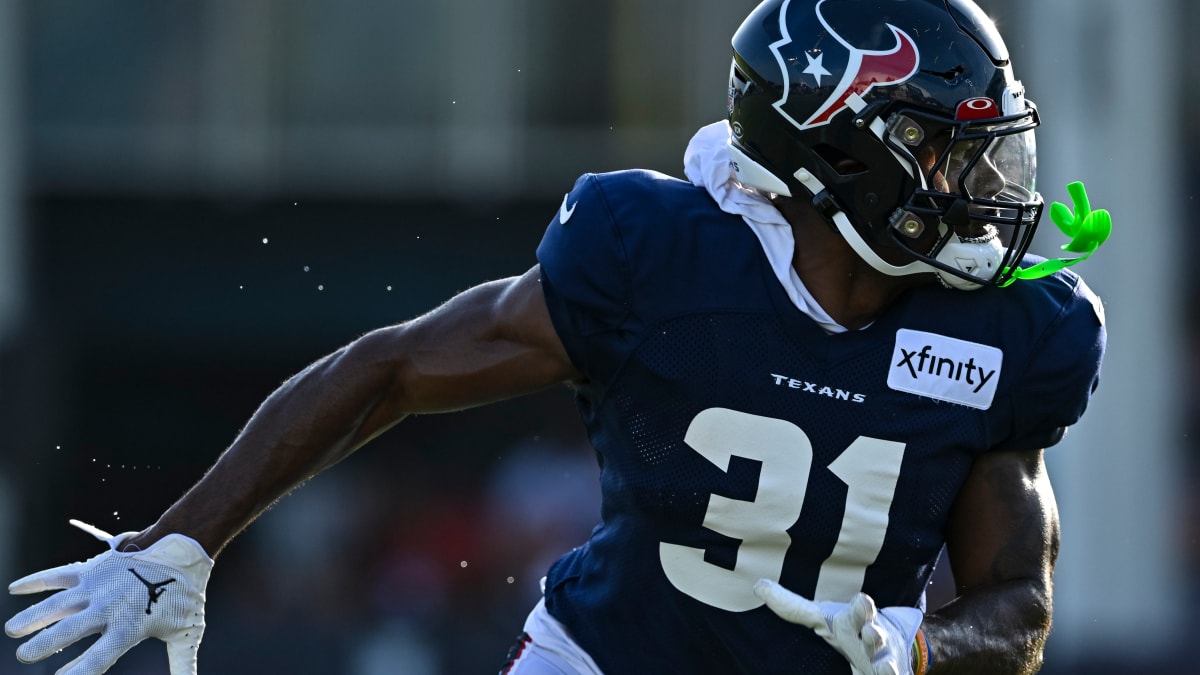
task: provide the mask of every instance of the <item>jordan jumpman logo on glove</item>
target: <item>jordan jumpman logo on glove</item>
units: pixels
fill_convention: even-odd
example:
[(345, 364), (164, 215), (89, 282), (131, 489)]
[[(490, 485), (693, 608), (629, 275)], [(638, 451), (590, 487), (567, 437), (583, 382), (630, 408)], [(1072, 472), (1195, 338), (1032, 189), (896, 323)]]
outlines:
[(196, 540), (179, 534), (170, 534), (143, 551), (119, 552), (118, 544), (134, 532), (113, 536), (90, 525), (72, 519), (71, 523), (110, 545), (109, 550), (90, 559), (32, 574), (10, 584), (9, 593), (20, 595), (54, 590), (59, 591), (15, 615), (5, 625), (5, 632), (16, 639), (37, 633), (17, 648), (17, 659), (25, 663), (35, 663), (92, 634), (101, 636), (79, 656), (58, 670), (56, 675), (101, 675), (131, 648), (147, 638), (158, 638), (166, 643), (171, 675), (197, 675), (197, 650), (205, 627), (204, 618), (205, 589), (213, 562)]

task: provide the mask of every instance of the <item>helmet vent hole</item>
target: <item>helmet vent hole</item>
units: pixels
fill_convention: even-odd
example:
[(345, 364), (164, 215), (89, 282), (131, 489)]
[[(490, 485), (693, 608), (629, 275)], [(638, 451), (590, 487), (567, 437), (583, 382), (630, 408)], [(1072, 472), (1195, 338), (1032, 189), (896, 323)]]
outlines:
[(867, 172), (869, 167), (849, 154), (829, 144), (819, 144), (812, 148), (816, 154), (840, 176), (849, 176)]
[(940, 71), (932, 71), (928, 70), (924, 71), (930, 74), (944, 79), (950, 82), (954, 81), (966, 71), (962, 65), (958, 65), (949, 70), (938, 72)]

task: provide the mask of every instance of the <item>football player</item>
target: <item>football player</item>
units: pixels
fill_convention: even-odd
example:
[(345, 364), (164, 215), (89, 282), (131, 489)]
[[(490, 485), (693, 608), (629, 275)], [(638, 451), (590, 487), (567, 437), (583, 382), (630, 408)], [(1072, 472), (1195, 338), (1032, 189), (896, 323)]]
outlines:
[[(1052, 615), (1051, 577), (1059, 544), (1059, 520), (1042, 453), (1081, 417), (1097, 382), (1106, 340), (1100, 301), (1067, 266), (1091, 253), (1111, 227), (1106, 211), (1091, 211), (1081, 186), (1073, 186), (1074, 210), (1057, 204), (1052, 218), (1071, 238), (1072, 258), (1045, 260), (1025, 254), (1045, 207), (1034, 186), (1036, 107), (1026, 98), (995, 26), (971, 0), (766, 0), (734, 34), (727, 118), (698, 131), (684, 153), (685, 180), (637, 170), (582, 176), (565, 196), (538, 249), (538, 264), (521, 275), (471, 288), (420, 318), (373, 331), (310, 365), (271, 394), (207, 475), (146, 530), (115, 536), (87, 527), (110, 548), (93, 559), (31, 575), (9, 586), (14, 593), (60, 590), (7, 622), (20, 661), (36, 662), (89, 634), (101, 636), (62, 673), (104, 673), (129, 647), (150, 636), (166, 641), (173, 675), (194, 674), (204, 623), (204, 592), (214, 556), (273, 502), (412, 414), (452, 411), (569, 383), (601, 465), (602, 515), (589, 540), (554, 563), (504, 672), (520, 675), (664, 673), (1031, 673), (1039, 669)], [(925, 607), (925, 588), (945, 547), (958, 595), (943, 607)]]

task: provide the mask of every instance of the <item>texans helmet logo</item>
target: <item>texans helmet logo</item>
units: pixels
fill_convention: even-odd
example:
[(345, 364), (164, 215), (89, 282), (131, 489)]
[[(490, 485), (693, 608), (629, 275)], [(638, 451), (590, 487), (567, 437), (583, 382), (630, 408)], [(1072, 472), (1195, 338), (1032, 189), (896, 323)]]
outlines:
[[(811, 67), (804, 72), (816, 72), (815, 79), (819, 87), (821, 75), (832, 74), (823, 69), (829, 64), (815, 65), (808, 51), (796, 52), (797, 47), (805, 51), (803, 43), (793, 40), (788, 27), (788, 16), (791, 0), (786, 0), (781, 6), (779, 16), (781, 39), (769, 46), (782, 70), (784, 83), (783, 97), (773, 105), (786, 118), (799, 129), (803, 130), (827, 124), (837, 114), (848, 108), (856, 110), (861, 108), (863, 96), (873, 88), (898, 85), (910, 79), (919, 70), (920, 56), (918, 48), (912, 37), (892, 24), (885, 24), (895, 42), (886, 49), (864, 49), (852, 44), (835, 30), (821, 10), (829, 0), (820, 0), (815, 7), (816, 17), (824, 31), (847, 51), (845, 67), (839, 80), (826, 100), (803, 122), (793, 118), (785, 109), (791, 88), (789, 63), (805, 63), (800, 56), (805, 55)], [(815, 48), (821, 36), (813, 35), (807, 49), (820, 53), (822, 61), (829, 52)], [(812, 23), (801, 20), (801, 24)], [(812, 71), (815, 66), (821, 70)]]

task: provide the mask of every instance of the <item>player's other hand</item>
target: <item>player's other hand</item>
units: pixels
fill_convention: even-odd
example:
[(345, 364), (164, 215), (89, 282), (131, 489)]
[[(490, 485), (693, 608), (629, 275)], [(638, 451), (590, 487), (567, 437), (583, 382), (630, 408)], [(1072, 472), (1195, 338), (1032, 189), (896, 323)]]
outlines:
[(73, 519), (72, 523), (107, 543), (110, 550), (87, 560), (35, 573), (11, 583), (8, 592), (19, 595), (55, 590), (59, 591), (13, 616), (5, 625), (5, 632), (15, 639), (38, 633), (18, 647), (16, 657), (23, 663), (35, 663), (88, 636), (101, 635), (84, 653), (58, 670), (56, 675), (98, 675), (108, 670), (124, 653), (150, 636), (166, 642), (171, 675), (196, 675), (197, 650), (204, 630), (205, 590), (213, 562), (196, 540), (177, 534), (168, 535), (143, 551), (119, 552), (116, 546), (133, 532), (115, 536)]
[(785, 620), (811, 628), (847, 659), (856, 675), (912, 675), (912, 645), (924, 614), (919, 609), (904, 607), (887, 607), (879, 610), (870, 596), (860, 593), (848, 603), (823, 601), (815, 602), (792, 592), (777, 583), (765, 579), (755, 583), (754, 592), (774, 612)]

